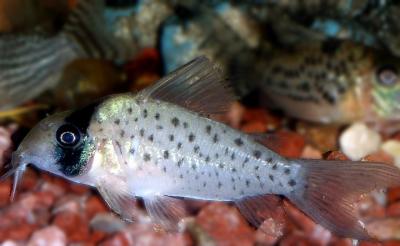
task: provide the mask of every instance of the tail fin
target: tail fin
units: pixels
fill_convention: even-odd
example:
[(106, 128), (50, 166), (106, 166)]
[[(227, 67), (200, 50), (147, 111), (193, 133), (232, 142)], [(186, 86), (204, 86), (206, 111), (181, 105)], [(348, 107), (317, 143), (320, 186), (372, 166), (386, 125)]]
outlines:
[(359, 199), (361, 195), (372, 190), (398, 185), (400, 185), (400, 170), (394, 166), (386, 164), (363, 162), (339, 161), (303, 160), (294, 160), (295, 164), (300, 164), (303, 168), (304, 181), (296, 192), (291, 193), (288, 197), (294, 203), (304, 212), (317, 222), (339, 236), (361, 239), (367, 240), (371, 238), (365, 228), (364, 224), (359, 220), (356, 207), (354, 203)]
[(105, 17), (105, 4), (103, 0), (80, 0), (74, 10), (72, 10), (68, 17), (67, 21), (63, 28), (64, 33), (65, 33), (76, 42), (84, 55), (89, 58), (99, 58), (119, 62), (123, 62), (132, 57), (134, 50), (133, 44), (129, 45), (125, 42), (117, 37), (108, 27)]

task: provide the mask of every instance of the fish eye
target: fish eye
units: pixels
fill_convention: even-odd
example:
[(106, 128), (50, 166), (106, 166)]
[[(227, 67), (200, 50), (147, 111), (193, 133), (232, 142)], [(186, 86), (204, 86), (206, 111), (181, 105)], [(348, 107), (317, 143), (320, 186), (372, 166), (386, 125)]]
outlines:
[(60, 145), (67, 147), (72, 147), (79, 143), (80, 137), (80, 133), (78, 129), (74, 126), (70, 124), (65, 124), (58, 128), (56, 135), (57, 141)]
[(385, 86), (391, 86), (397, 83), (398, 77), (398, 75), (396, 69), (392, 66), (383, 66), (378, 70), (377, 77), (379, 83)]

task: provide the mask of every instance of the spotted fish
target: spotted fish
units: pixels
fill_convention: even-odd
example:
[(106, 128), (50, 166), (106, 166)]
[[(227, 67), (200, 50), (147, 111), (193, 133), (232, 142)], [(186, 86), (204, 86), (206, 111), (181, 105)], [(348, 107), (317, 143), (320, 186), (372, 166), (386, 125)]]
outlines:
[(104, 4), (102, 0), (81, 0), (73, 11), (68, 15), (68, 19), (61, 31), (53, 35), (47, 35), (37, 32), (13, 34), (0, 34), (0, 109), (8, 109), (18, 105), (37, 96), (44, 91), (55, 87), (60, 80), (64, 67), (76, 59), (91, 58), (98, 58), (118, 62), (124, 61), (131, 56), (132, 50), (127, 48), (114, 36), (104, 26)]
[(214, 115), (224, 113), (234, 97), (219, 69), (205, 58), (200, 57), (185, 65), (164, 78), (154, 85), (136, 94), (122, 94), (110, 96), (81, 109), (59, 113), (45, 119), (33, 128), (13, 154), (11, 168), (2, 178), (15, 174), (12, 196), (13, 197), (27, 165), (32, 164), (41, 169), (75, 182), (95, 187), (111, 208), (125, 219), (134, 219), (137, 213), (132, 207), (132, 202), (141, 197), (152, 220), (168, 228), (176, 228), (177, 223), (186, 215), (185, 203), (181, 198), (233, 202), (250, 222), (256, 226), (266, 219), (265, 213), (258, 213), (271, 207), (272, 194), (284, 195), (315, 220), (338, 235), (363, 239), (369, 238), (362, 223), (356, 218), (356, 209), (350, 204), (362, 193), (378, 188), (400, 184), (400, 171), (394, 166), (376, 163), (362, 163), (346, 161), (296, 160), (286, 159), (261, 144), (252, 137), (211, 119)]
[(400, 63), (399, 59), (383, 52), (350, 42), (336, 41), (331, 41), (302, 44), (288, 51), (277, 50), (267, 55), (269, 59), (265, 59), (259, 62), (255, 69), (258, 73), (257, 82), (262, 91), (272, 102), (277, 107), (292, 116), (310, 121), (328, 123), (347, 123), (361, 120), (369, 122), (398, 121), (400, 117), (400, 79), (399, 75)]

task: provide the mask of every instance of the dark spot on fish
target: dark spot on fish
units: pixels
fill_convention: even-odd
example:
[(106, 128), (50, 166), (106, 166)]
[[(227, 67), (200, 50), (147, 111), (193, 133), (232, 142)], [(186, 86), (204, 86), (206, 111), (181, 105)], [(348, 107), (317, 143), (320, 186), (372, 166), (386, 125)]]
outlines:
[(249, 160), (249, 159), (250, 158), (246, 157), (242, 164), (242, 169), (245, 165)]
[(193, 142), (195, 139), (195, 135), (192, 133), (190, 133), (188, 137), (189, 142)]
[(206, 156), (205, 160), (207, 164), (210, 160), (210, 156)]
[(117, 125), (121, 124), (120, 123), (120, 119), (117, 119), (113, 122)]
[(226, 155), (228, 155), (229, 151), (229, 149), (230, 148), (226, 147), (224, 153)]
[(218, 188), (219, 190), (222, 186), (222, 183), (220, 182), (218, 182)]
[(257, 159), (259, 159), (261, 156), (261, 151), (257, 150), (256, 150), (253, 152), (253, 156)]
[(268, 157), (266, 160), (267, 163), (271, 163), (273, 159), (271, 158), (273, 157)]
[(151, 155), (147, 153), (145, 153), (143, 157), (143, 159), (146, 163), (147, 162), (151, 160)]
[(142, 128), (139, 133), (140, 133), (140, 136), (143, 137), (144, 135), (144, 129)]
[(158, 126), (157, 124), (156, 129), (161, 130), (163, 129), (163, 126), (159, 125)]
[(179, 125), (179, 119), (177, 117), (173, 117), (175, 118), (172, 118), (171, 122), (174, 127), (180, 126)]
[(169, 141), (172, 141), (170, 142), (174, 141), (174, 135), (170, 134), (172, 135), (169, 135)]
[(198, 145), (195, 145), (193, 149), (195, 153), (198, 153), (200, 148)]
[(287, 167), (284, 171), (285, 174), (288, 175), (290, 174), (290, 169), (288, 168)]
[(232, 168), (231, 170), (232, 172), (236, 172), (237, 171), (236, 168)]
[(219, 158), (219, 154), (218, 153), (214, 153), (216, 154), (214, 155), (217, 160)]
[(134, 135), (132, 135), (131, 134), (130, 139), (134, 139)]
[(138, 118), (136, 116), (134, 119), (134, 122), (137, 122), (138, 120)]
[(166, 167), (164, 165), (163, 170), (163, 172), (166, 173), (167, 171)]
[(157, 112), (154, 117), (155, 117), (156, 120), (159, 120), (160, 118), (160, 114)]
[(222, 169), (224, 168), (224, 164), (223, 163), (219, 163), (218, 167)]
[(231, 155), (231, 159), (232, 161), (235, 160), (235, 153), (232, 153)]
[(154, 138), (153, 134), (151, 134), (148, 138), (149, 141), (152, 142), (153, 142)]
[(273, 175), (269, 175), (269, 179), (272, 181), (274, 181), (274, 176)]
[(216, 143), (219, 141), (219, 137), (218, 134), (215, 134), (213, 137), (213, 142)]
[(100, 128), (99, 131), (102, 132), (105, 130), (102, 128)]
[(254, 168), (256, 171), (259, 170), (259, 166), (255, 166)]
[(193, 165), (191, 166), (193, 170), (196, 170), (197, 166), (195, 164), (191, 164)]
[(125, 131), (123, 130), (121, 130), (120, 134), (121, 138), (123, 138), (125, 134)]
[(277, 164), (274, 164), (272, 167), (273, 170), (276, 170), (278, 168)]
[(183, 126), (184, 128), (188, 128), (188, 123), (187, 122), (183, 122)]
[(143, 112), (143, 118), (147, 118), (148, 114), (148, 113), (147, 109), (144, 109)]
[(130, 106), (127, 110), (129, 114), (131, 114), (133, 110), (132, 109)]
[(295, 186), (296, 184), (295, 180), (291, 179), (288, 183), (290, 186)]
[(195, 175), (195, 180), (198, 180), (199, 178), (199, 176), (197, 175)]
[(203, 187), (206, 187), (207, 183), (205, 182), (203, 182)]
[(179, 150), (180, 148), (181, 150), (182, 144), (180, 141), (177, 145), (177, 149)]
[(256, 179), (260, 181), (260, 176), (258, 175), (256, 175)]
[(243, 142), (241, 138), (236, 138), (238, 139), (234, 139), (236, 140), (234, 141), (236, 145), (240, 147), (241, 146), (243, 145)]
[(182, 179), (183, 179), (183, 174), (180, 174), (179, 178)]
[(168, 159), (169, 157), (169, 152), (166, 150), (165, 150), (163, 155), (164, 157), (164, 159)]
[(251, 186), (250, 185), (250, 180), (246, 180), (245, 182), (247, 187)]
[(135, 151), (134, 147), (133, 149), (132, 147), (129, 151), (130, 154), (134, 155)]
[(182, 166), (184, 159), (183, 158), (181, 159), (177, 162), (177, 166), (180, 167)]
[(208, 133), (210, 136), (211, 132), (211, 128), (212, 129), (211, 125), (207, 125), (206, 128), (207, 135)]
[(236, 189), (236, 186), (234, 185), (233, 184), (232, 188), (235, 192)]

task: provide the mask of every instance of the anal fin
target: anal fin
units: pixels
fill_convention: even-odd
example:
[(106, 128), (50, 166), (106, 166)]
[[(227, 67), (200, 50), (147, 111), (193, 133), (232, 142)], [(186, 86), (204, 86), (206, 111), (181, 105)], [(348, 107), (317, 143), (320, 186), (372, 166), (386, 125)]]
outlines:
[(149, 215), (152, 219), (154, 223), (161, 225), (164, 229), (173, 231), (178, 230), (178, 225), (181, 219), (183, 219), (187, 214), (187, 210), (183, 200), (176, 198), (165, 196), (156, 196), (150, 197), (143, 198), (144, 200), (145, 207)]
[(241, 213), (248, 221), (252, 225), (257, 228), (266, 220), (270, 218), (274, 219), (276, 221), (282, 220), (282, 214), (276, 210), (282, 208), (282, 200), (279, 196), (271, 195), (261, 195), (259, 196), (255, 196), (242, 199), (235, 201), (237, 207)]

